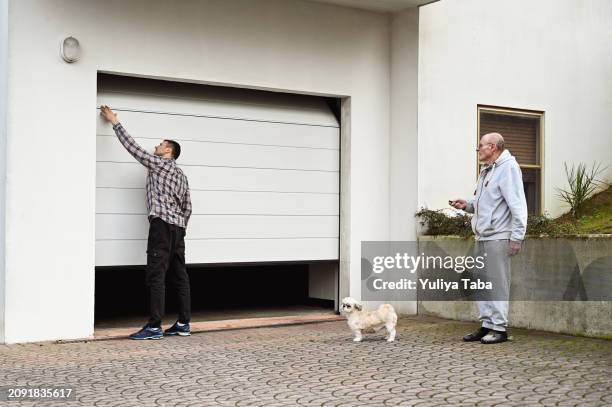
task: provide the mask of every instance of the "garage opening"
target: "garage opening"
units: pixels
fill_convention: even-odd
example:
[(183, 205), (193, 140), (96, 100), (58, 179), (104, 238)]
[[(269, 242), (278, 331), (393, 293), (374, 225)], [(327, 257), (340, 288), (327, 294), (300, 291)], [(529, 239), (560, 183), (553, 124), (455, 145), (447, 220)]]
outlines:
[[(330, 262), (311, 263), (299, 263), (252, 265), (188, 266), (192, 292), (192, 316), (194, 321), (211, 321), (250, 318), (327, 314), (335, 312), (334, 289), (334, 264)], [(96, 329), (135, 327), (144, 324), (148, 318), (146, 306), (148, 299), (144, 284), (144, 267), (127, 268), (121, 267), (96, 269)], [(171, 325), (176, 319), (178, 309), (174, 292), (169, 284), (167, 292), (165, 325)], [(317, 274), (322, 272), (328, 274), (328, 281), (324, 281)]]
[[(182, 145), (182, 153), (177, 162), (189, 178), (193, 210), (186, 237), (186, 260), (191, 281), (193, 321), (324, 313), (337, 311), (339, 240), (339, 103), (336, 99), (98, 74), (98, 106), (105, 103), (118, 113), (119, 119), (136, 141), (149, 151), (162, 139), (175, 139)], [(147, 311), (144, 272), (148, 226), (144, 190), (146, 170), (127, 153), (117, 140), (111, 126), (98, 119), (96, 137), (96, 284), (95, 313), (96, 329), (102, 328), (143, 325)], [(172, 287), (167, 286), (167, 321), (173, 322), (176, 305)]]

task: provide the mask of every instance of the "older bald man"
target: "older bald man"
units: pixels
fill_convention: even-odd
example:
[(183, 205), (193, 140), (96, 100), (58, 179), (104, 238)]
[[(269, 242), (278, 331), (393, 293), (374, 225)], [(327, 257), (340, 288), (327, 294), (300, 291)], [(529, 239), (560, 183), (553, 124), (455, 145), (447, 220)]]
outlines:
[(508, 312), (510, 284), (510, 258), (519, 252), (526, 232), (527, 214), (527, 206), (523, 186), (521, 170), (516, 160), (505, 147), (502, 135), (498, 133), (490, 133), (481, 137), (478, 149), (479, 159), (487, 165), (480, 172), (474, 197), (468, 200), (458, 199), (449, 201), (450, 205), (457, 209), (461, 209), (474, 214), (472, 218), (472, 226), (475, 236), (474, 256), (485, 256), (485, 268), (476, 273), (492, 283), (494, 289), (488, 293), (480, 293), (477, 303), (480, 320), (483, 324), (478, 330), (463, 337), (466, 342), (479, 341), (486, 344), (500, 343), (507, 341)]

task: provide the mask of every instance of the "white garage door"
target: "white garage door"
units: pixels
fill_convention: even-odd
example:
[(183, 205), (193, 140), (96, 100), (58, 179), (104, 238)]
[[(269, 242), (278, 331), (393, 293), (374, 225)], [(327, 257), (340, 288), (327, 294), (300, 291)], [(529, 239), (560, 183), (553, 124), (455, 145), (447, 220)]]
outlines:
[[(149, 151), (162, 139), (175, 139), (181, 144), (182, 152), (177, 162), (188, 176), (191, 190), (193, 211), (186, 237), (187, 263), (215, 263), (338, 259), (339, 229), (339, 124), (322, 98), (214, 87), (101, 76), (98, 85), (97, 105), (106, 104), (118, 112), (119, 119), (136, 141)], [(99, 118), (97, 124), (96, 266), (146, 265), (146, 244), (148, 228), (144, 189), (146, 170), (123, 149), (109, 124)]]

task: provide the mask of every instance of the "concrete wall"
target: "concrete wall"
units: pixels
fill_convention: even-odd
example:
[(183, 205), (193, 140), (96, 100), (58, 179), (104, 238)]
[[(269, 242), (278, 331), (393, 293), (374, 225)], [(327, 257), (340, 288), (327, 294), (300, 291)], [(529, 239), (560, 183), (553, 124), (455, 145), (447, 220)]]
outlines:
[(444, 0), (420, 7), (419, 39), (419, 204), (434, 209), (446, 207), (448, 198), (470, 196), (475, 185), (477, 119), (476, 114), (478, 104), (545, 111), (544, 148), (544, 209), (554, 216), (567, 210), (556, 197), (555, 187), (564, 186), (565, 180), (563, 162), (573, 163), (598, 161), (608, 166), (607, 177), (612, 182), (612, 114), (612, 54), (609, 40), (612, 36), (612, 2), (605, 0), (576, 1), (572, 0), (515, 0), (476, 0), (448, 1)]
[(338, 263), (334, 262), (319, 262), (308, 265), (308, 297), (310, 298), (336, 301), (338, 287), (337, 283), (338, 279)]
[(8, 0), (0, 0), (0, 343), (4, 342), (5, 310), (5, 289), (6, 285), (5, 264), (5, 248), (6, 244), (5, 235), (5, 198), (6, 176), (6, 116), (8, 97), (8, 86), (7, 88), (8, 77)]
[[(190, 0), (178, 2), (139, 0), (130, 1), (20, 0), (9, 2), (9, 44), (12, 50), (8, 64), (10, 96), (7, 118), (7, 220), (6, 283), (5, 342), (14, 342), (83, 337), (93, 334), (94, 278), (96, 75), (98, 71), (195, 82), (324, 95), (350, 97), (350, 140), (344, 140), (343, 165), (349, 164), (350, 185), (341, 198), (345, 215), (341, 258), (342, 276), (351, 275), (349, 294), (359, 298), (360, 240), (388, 240), (390, 216), (390, 180), (389, 153), (404, 137), (413, 138), (414, 123), (396, 124), (390, 142), (391, 80), (390, 16), (299, 0), (218, 1)], [(67, 65), (58, 55), (59, 42), (70, 34), (82, 41), (82, 60)], [(415, 30), (407, 32), (415, 56)], [(395, 60), (400, 68), (410, 63), (409, 56)], [(412, 102), (399, 110), (410, 109)], [(412, 161), (407, 168), (417, 169)]]
[[(510, 303), (509, 316), (510, 332), (513, 327), (539, 330), (585, 336), (607, 338), (612, 338), (612, 324), (609, 317), (612, 312), (612, 302), (604, 301), (569, 302), (549, 301), (517, 301)], [(423, 301), (418, 303), (418, 310), (420, 315), (430, 315), (448, 319), (478, 322), (478, 313), (474, 303), (468, 302)]]
[[(599, 337), (612, 337), (612, 276), (610, 272), (612, 265), (612, 238), (608, 236), (559, 239), (527, 239), (520, 254), (512, 259), (509, 322), (510, 327), (516, 327)], [(444, 318), (469, 321), (479, 321), (475, 303), (471, 301), (418, 301), (418, 314), (439, 316)], [(435, 238), (427, 236), (419, 238), (421, 246), (434, 244), (448, 253), (470, 253), (471, 239), (460, 239), (449, 237), (441, 237)], [(419, 298), (425, 298), (422, 294), (417, 293)]]

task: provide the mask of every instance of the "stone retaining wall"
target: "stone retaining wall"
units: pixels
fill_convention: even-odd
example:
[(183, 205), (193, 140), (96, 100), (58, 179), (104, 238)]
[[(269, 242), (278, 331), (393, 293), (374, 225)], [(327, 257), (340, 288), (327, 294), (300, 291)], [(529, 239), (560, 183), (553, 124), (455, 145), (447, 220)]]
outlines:
[[(526, 238), (522, 252), (512, 259), (511, 300), (509, 318), (511, 326), (580, 335), (612, 338), (612, 235), (590, 235), (556, 239), (546, 238)], [(418, 313), (456, 320), (477, 321), (478, 317), (475, 304), (470, 301), (418, 301)], [(470, 252), (474, 240), (448, 236), (439, 237), (423, 236), (419, 238), (419, 245), (437, 244), (442, 250)]]

